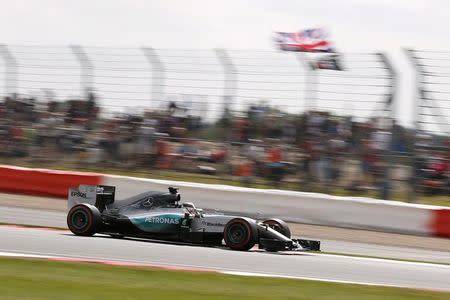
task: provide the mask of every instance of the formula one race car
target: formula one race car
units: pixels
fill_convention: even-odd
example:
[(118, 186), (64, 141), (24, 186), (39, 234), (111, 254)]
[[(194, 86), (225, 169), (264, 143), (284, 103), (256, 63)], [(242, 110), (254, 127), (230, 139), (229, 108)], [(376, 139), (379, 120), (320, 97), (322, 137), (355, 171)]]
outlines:
[(169, 187), (169, 193), (150, 191), (123, 200), (115, 201), (115, 187), (99, 185), (98, 186), (80, 185), (79, 188), (73, 188), (69, 190), (67, 223), (70, 230), (76, 235), (91, 236), (96, 233), (107, 234), (113, 237), (120, 238), (124, 236), (216, 246), (221, 246), (223, 239), (226, 246), (234, 250), (248, 251), (257, 243), (260, 249), (273, 252), (287, 250), (320, 251), (320, 242), (318, 241), (291, 238), (290, 230), (286, 223), (278, 219), (270, 219), (259, 221), (250, 218), (214, 213), (207, 213), (188, 202), (180, 204), (180, 195), (177, 188)]

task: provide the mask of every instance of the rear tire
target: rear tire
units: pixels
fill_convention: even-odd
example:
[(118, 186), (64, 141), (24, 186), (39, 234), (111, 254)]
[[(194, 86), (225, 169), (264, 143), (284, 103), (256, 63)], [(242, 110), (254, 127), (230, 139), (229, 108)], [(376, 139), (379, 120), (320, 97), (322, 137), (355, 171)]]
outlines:
[(267, 225), (271, 228), (287, 237), (287, 238), (291, 238), (291, 234), (290, 230), (288, 226), (284, 221), (280, 219), (272, 218), (273, 219), (268, 219), (264, 221), (263, 220), (263, 224)]
[(226, 225), (224, 229), (224, 239), (225, 243), (230, 249), (234, 250), (243, 251), (247, 251), (253, 247), (256, 243), (258, 233), (257, 232), (257, 228), (255, 223), (245, 218), (236, 218), (229, 221)]
[(98, 209), (94, 206), (87, 204), (78, 204), (71, 208), (67, 216), (67, 223), (70, 231), (76, 235), (85, 236), (90, 236), (94, 235), (101, 224), (101, 215)]

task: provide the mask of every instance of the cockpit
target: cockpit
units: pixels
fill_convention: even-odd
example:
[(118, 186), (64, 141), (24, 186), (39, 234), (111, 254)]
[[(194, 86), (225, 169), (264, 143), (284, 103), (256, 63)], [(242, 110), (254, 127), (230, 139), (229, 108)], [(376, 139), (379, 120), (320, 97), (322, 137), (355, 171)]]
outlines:
[[(115, 202), (113, 207), (120, 210), (124, 210), (129, 208), (136, 209), (143, 209), (147, 210), (159, 208), (181, 208), (184, 206), (179, 204), (181, 197), (179, 193), (177, 188), (169, 187), (169, 193), (164, 193), (151, 191), (142, 193), (132, 197), (119, 201)], [(193, 207), (193, 203), (190, 203), (186, 206)]]

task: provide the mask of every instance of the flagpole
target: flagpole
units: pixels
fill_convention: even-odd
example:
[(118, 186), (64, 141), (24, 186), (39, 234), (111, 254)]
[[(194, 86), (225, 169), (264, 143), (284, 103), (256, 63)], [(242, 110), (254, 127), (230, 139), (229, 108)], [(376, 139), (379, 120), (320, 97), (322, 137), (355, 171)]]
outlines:
[(299, 52), (296, 56), (299, 61), (304, 65), (305, 71), (304, 95), (304, 110), (306, 114), (310, 110), (317, 109), (316, 104), (316, 90), (317, 82), (316, 71), (306, 56), (305, 52)]

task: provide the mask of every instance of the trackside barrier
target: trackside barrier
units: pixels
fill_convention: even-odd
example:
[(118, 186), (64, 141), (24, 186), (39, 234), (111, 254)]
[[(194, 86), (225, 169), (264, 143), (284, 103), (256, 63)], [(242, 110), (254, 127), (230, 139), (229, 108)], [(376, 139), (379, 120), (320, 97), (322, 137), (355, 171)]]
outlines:
[[(194, 202), (198, 206), (204, 208), (231, 211), (241, 214), (269, 216), (278, 217), (291, 222), (374, 230), (424, 235), (433, 235), (434, 229), (432, 219), (435, 206), (411, 204), (357, 197), (343, 197), (324, 194), (279, 190), (267, 190), (228, 186), (224, 185), (217, 185), (138, 178), (110, 175), (105, 175), (105, 184), (117, 186), (117, 198), (124, 198), (148, 190), (164, 190), (169, 185), (175, 185), (181, 189), (182, 201)], [(446, 210), (443, 206), (438, 208)]]
[(69, 187), (77, 186), (82, 183), (96, 185), (101, 183), (102, 179), (102, 175), (93, 173), (71, 172), (43, 169), (35, 169), (0, 165), (0, 191), (14, 193), (58, 197), (62, 197), (66, 198)]
[(116, 198), (121, 199), (149, 190), (166, 190), (169, 185), (180, 187), (181, 191), (182, 201), (194, 202), (198, 207), (209, 209), (215, 209), (253, 216), (259, 214), (263, 217), (267, 216), (278, 217), (287, 221), (302, 223), (403, 233), (408, 234), (450, 237), (450, 208), (444, 207), (404, 203), (359, 197), (343, 197), (324, 194), (279, 190), (268, 190), (208, 184), (150, 179), (111, 175), (24, 168), (8, 166), (0, 166), (0, 191), (37, 195), (47, 195), (59, 197), (66, 197), (68, 188), (77, 186), (81, 184), (98, 184), (113, 185), (117, 187)]
[(443, 237), (450, 237), (450, 209), (435, 209), (437, 210), (433, 210), (433, 214), (431, 223), (431, 227), (433, 230), (433, 235)]

